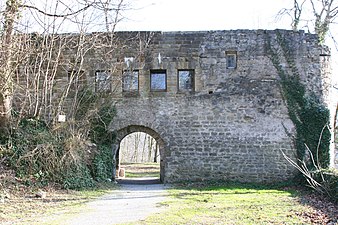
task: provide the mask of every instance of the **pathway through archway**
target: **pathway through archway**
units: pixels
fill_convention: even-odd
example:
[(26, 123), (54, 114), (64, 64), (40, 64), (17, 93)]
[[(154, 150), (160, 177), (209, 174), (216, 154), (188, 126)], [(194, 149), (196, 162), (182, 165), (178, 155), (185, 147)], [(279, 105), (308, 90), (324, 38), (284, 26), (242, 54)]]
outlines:
[(129, 126), (123, 129), (122, 129), (117, 132), (117, 141), (118, 147), (116, 153), (116, 179), (119, 183), (140, 184), (145, 184), (162, 183), (164, 179), (164, 159), (163, 155), (164, 147), (164, 142), (156, 132), (148, 127), (140, 126)]
[(115, 189), (101, 197), (93, 201), (88, 202), (84, 205), (70, 211), (62, 211), (52, 216), (49, 215), (45, 218), (40, 218), (42, 221), (36, 224), (47, 224), (80, 225), (109, 225), (114, 224), (137, 223), (137, 221), (143, 220), (147, 217), (153, 214), (158, 213), (166, 208), (160, 203), (166, 200), (168, 193), (165, 186), (162, 184), (138, 185), (122, 184), (119, 189)]

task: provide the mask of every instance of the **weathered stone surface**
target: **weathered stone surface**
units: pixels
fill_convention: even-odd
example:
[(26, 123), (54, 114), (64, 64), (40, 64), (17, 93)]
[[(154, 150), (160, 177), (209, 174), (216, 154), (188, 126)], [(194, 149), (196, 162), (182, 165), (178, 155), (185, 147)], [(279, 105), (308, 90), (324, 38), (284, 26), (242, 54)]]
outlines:
[[(287, 110), (282, 98), (278, 82), (279, 78), (266, 51), (267, 34), (278, 49), (275, 32), (259, 30), (257, 31), (229, 31), (189, 33), (177, 32), (157, 34), (154, 43), (151, 47), (152, 60), (140, 65), (140, 80), (144, 79), (140, 90), (140, 96), (133, 98), (123, 98), (116, 101), (117, 115), (110, 128), (118, 133), (120, 129), (133, 125), (147, 127), (157, 132), (163, 141), (164, 145), (161, 152), (163, 166), (162, 177), (165, 182), (175, 182), (185, 180), (232, 180), (248, 182), (271, 182), (289, 179), (295, 171), (282, 156), (282, 151), (292, 158), (296, 155), (291, 141), (284, 130), (293, 131), (293, 126), (288, 117)], [(296, 63), (303, 81), (311, 89), (322, 95), (321, 69), (320, 56), (321, 48), (318, 44), (315, 36), (299, 32), (281, 31), (286, 39), (290, 39), (293, 45)], [(166, 93), (150, 93), (149, 88), (149, 69), (167, 69), (168, 89)], [(195, 69), (195, 92), (182, 94), (177, 92), (177, 69)], [(233, 51), (237, 53), (237, 67), (233, 69), (226, 69), (226, 51)], [(162, 63), (158, 65), (156, 56), (160, 53), (163, 58)]]
[[(290, 178), (296, 170), (283, 159), (282, 151), (294, 159), (295, 153), (291, 139), (285, 132), (294, 132), (293, 125), (288, 116), (287, 109), (280, 92), (279, 77), (268, 53), (267, 45), (270, 44), (280, 54), (280, 65), (287, 71), (297, 68), (301, 79), (308, 88), (324, 98), (328, 92), (324, 84), (327, 80), (326, 49), (319, 45), (315, 35), (283, 30), (276, 31), (256, 30), (232, 30), (226, 31), (180, 32), (120, 32), (111, 37), (107, 34), (96, 35), (94, 45), (83, 58), (83, 69), (87, 84), (95, 85), (95, 71), (106, 70), (112, 72), (112, 91), (111, 96), (116, 102), (117, 115), (110, 125), (110, 130), (117, 133), (116, 149), (123, 137), (133, 132), (142, 131), (151, 135), (159, 142), (161, 157), (161, 179), (165, 182), (176, 182), (186, 180), (227, 180), (247, 182), (276, 182)], [(139, 70), (139, 90), (134, 93), (122, 92), (122, 74), (125, 69)], [(59, 88), (67, 83), (67, 73), (72, 67), (71, 60), (77, 48), (70, 48), (60, 54), (64, 61), (57, 75)], [(150, 70), (166, 70), (167, 89), (163, 92), (150, 91)], [(194, 91), (178, 92), (178, 71), (183, 69), (194, 70)], [(290, 65), (283, 54), (279, 37), (289, 44), (290, 54), (296, 65)], [(227, 54), (235, 54), (237, 66), (228, 69)], [(104, 43), (109, 42), (113, 37), (117, 47), (105, 47)], [(127, 66), (125, 58), (133, 58), (132, 65)]]

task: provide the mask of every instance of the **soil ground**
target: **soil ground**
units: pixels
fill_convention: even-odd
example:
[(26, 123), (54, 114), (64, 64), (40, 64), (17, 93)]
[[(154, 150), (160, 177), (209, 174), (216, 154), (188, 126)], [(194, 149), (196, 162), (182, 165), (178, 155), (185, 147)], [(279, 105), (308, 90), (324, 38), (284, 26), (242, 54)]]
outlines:
[[(38, 187), (28, 186), (22, 181), (15, 177), (14, 171), (1, 167), (0, 170), (0, 195), (2, 202), (0, 202), (0, 225), (25, 224), (58, 224), (62, 225), (73, 224), (113, 224), (130, 222), (143, 219), (149, 215), (160, 211), (159, 203), (165, 199), (168, 194), (164, 185), (159, 183), (159, 179), (156, 173), (159, 173), (159, 166), (155, 165), (139, 165), (129, 164), (125, 166), (127, 171), (134, 175), (130, 178), (118, 179), (118, 184), (114, 185), (110, 184), (103, 186), (101, 191), (89, 191), (84, 194), (76, 191), (61, 189), (53, 185), (41, 188), (46, 194), (46, 198), (36, 198), (36, 193), (40, 191)], [(101, 197), (97, 199), (99, 194), (106, 193)]]
[(79, 225), (77, 224), (86, 225), (103, 225), (118, 224), (142, 220), (151, 214), (159, 213), (165, 207), (161, 207), (159, 203), (165, 200), (168, 194), (165, 189), (164, 185), (160, 184), (137, 184), (122, 184), (119, 190), (114, 190), (94, 201), (88, 203), (78, 212), (72, 215), (65, 213), (52, 220), (45, 223), (46, 224)]

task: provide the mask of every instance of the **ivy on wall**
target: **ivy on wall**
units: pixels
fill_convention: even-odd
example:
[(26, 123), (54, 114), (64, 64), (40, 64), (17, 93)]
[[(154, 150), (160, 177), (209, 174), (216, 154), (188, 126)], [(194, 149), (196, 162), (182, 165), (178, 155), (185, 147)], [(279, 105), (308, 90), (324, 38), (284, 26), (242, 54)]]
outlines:
[[(280, 86), (282, 95), (287, 107), (289, 116), (295, 126), (296, 132), (294, 138), (294, 144), (297, 151), (297, 158), (301, 160), (306, 159), (306, 145), (314, 156), (315, 164), (323, 168), (327, 168), (329, 165), (329, 148), (331, 135), (328, 126), (330, 117), (328, 108), (321, 102), (319, 96), (311, 90), (306, 90), (305, 86), (300, 79), (300, 74), (296, 64), (294, 51), (297, 51), (292, 46), (292, 40), (286, 40), (279, 31), (276, 31), (277, 41), (279, 48), (274, 48), (271, 42), (271, 37), (267, 34), (266, 49), (268, 54), (273, 64), (276, 69), (280, 79)], [(288, 66), (289, 70), (282, 66), (282, 59), (285, 59)], [(308, 161), (308, 166), (313, 169), (313, 164)]]

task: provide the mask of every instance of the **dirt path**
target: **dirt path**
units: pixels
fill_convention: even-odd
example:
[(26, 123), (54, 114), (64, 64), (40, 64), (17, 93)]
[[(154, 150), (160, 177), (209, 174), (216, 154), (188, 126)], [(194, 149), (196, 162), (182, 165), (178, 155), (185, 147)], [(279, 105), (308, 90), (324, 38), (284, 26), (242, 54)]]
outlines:
[(152, 214), (159, 212), (165, 208), (160, 207), (159, 203), (165, 200), (167, 195), (166, 187), (162, 184), (133, 184), (121, 184), (121, 188), (103, 196), (97, 200), (87, 203), (86, 206), (81, 209), (79, 213), (72, 215), (64, 216), (52, 221), (49, 221), (45, 224), (79, 225), (77, 224), (86, 225), (107, 225), (131, 222), (141, 220)]

